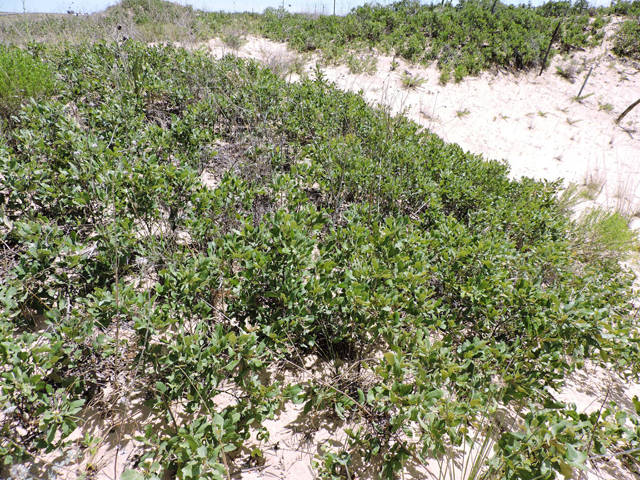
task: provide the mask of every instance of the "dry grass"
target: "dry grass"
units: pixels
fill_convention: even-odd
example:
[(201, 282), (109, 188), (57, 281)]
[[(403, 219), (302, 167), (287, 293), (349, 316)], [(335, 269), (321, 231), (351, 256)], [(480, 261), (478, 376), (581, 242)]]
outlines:
[(595, 171), (591, 171), (586, 174), (582, 186), (583, 187), (582, 194), (583, 197), (589, 200), (595, 201), (602, 191), (606, 182), (607, 176), (605, 171), (596, 169)]

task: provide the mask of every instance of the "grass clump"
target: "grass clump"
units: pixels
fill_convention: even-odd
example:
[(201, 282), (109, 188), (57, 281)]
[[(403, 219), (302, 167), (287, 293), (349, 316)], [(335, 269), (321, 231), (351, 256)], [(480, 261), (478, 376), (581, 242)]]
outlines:
[(571, 83), (575, 83), (576, 79), (576, 75), (579, 73), (576, 66), (571, 64), (567, 66), (556, 66), (556, 74), (561, 77), (567, 80)]
[(611, 103), (604, 103), (598, 102), (598, 109), (607, 113), (611, 113), (612, 112), (614, 107), (613, 106)]
[(42, 99), (52, 94), (56, 84), (56, 80), (53, 72), (50, 67), (28, 51), (17, 48), (0, 47), (0, 117), (7, 121), (11, 116), (16, 114), (21, 104), (29, 98)]
[(243, 33), (235, 30), (229, 30), (223, 34), (221, 39), (226, 45), (235, 50), (239, 50), (243, 46), (246, 44), (246, 39)]
[(360, 74), (365, 73), (372, 76), (377, 70), (378, 61), (376, 55), (354, 52), (350, 52), (347, 56), (346, 62), (351, 74)]
[(596, 208), (592, 208), (583, 213), (578, 221), (578, 232), (581, 236), (579, 247), (586, 256), (609, 256), (616, 259), (623, 257), (631, 251), (638, 251), (638, 234), (630, 229), (628, 220), (622, 213)]
[(403, 87), (408, 90), (415, 90), (424, 84), (427, 80), (418, 75), (413, 75), (404, 71), (401, 77), (401, 82)]

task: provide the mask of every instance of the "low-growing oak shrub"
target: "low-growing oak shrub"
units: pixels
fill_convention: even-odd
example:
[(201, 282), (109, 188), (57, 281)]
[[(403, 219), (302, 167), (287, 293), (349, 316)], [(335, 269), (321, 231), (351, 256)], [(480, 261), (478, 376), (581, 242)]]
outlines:
[[(25, 104), (8, 133), (12, 141), (0, 147), (0, 456), (7, 466), (74, 447), (73, 430), (99, 435), (86, 415), (95, 408), (119, 435), (129, 418), (140, 418), (138, 462), (132, 462), (124, 478), (158, 478), (167, 473), (184, 479), (223, 478), (238, 468), (233, 458), (248, 446), (255, 460), (270, 438), (264, 422), (292, 403), (303, 403), (303, 420), (326, 414), (342, 421), (349, 437), (341, 451), (327, 450), (317, 462), (319, 476), (346, 475), (354, 462), (372, 466), (383, 478), (394, 478), (410, 466), (467, 454), (470, 445), (485, 446), (473, 469), (488, 478), (561, 478), (583, 467), (589, 455), (609, 455), (639, 446), (639, 412), (612, 404), (589, 416), (556, 399), (554, 392), (588, 360), (628, 378), (637, 378), (639, 353), (630, 276), (617, 262), (617, 255), (596, 255), (579, 245), (583, 234), (557, 197), (561, 183), (509, 178), (507, 164), (481, 158), (445, 142), (405, 118), (369, 106), (360, 95), (338, 91), (319, 71), (292, 84), (256, 63), (229, 56), (218, 60), (171, 46), (106, 43), (42, 48), (40, 56), (62, 77), (57, 97)], [(325, 376), (299, 372), (310, 358), (318, 362)], [(516, 412), (507, 422), (500, 412)], [(209, 188), (200, 180), (215, 177)], [(146, 416), (136, 416), (144, 403)]]

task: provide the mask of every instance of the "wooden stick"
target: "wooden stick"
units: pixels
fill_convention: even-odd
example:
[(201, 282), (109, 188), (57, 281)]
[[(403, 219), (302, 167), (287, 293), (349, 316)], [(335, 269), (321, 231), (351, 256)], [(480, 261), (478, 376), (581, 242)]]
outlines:
[(639, 104), (640, 104), (640, 99), (639, 99), (633, 103), (616, 119), (616, 123), (619, 124), (622, 119), (635, 107)]
[(559, 20), (558, 24), (557, 25), (553, 34), (547, 50), (544, 58), (539, 76), (542, 75), (543, 72), (545, 68), (547, 59), (551, 49), (552, 45), (554, 42), (558, 33), (562, 20)]
[(584, 88), (592, 72), (594, 67), (592, 66), (588, 73), (582, 86), (579, 93), (577, 98), (580, 99)]

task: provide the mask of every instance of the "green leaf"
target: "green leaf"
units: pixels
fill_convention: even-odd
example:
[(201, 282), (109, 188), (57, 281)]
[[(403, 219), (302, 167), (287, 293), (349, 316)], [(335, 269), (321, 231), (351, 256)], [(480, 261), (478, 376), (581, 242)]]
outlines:
[(444, 395), (444, 391), (440, 390), (434, 390), (430, 392), (424, 397), (427, 399), (439, 399), (443, 397)]
[(587, 453), (577, 451), (571, 444), (566, 444), (566, 451), (565, 458), (569, 464), (575, 467), (582, 469), (586, 469), (584, 463), (587, 458)]
[(121, 475), (121, 480), (144, 480), (144, 477), (145, 478), (143, 474), (134, 470), (129, 469), (124, 471)]
[(386, 361), (389, 365), (394, 365), (395, 363), (395, 354), (392, 352), (387, 352), (383, 354)]
[(559, 459), (560, 472), (565, 478), (566, 479), (572, 479), (573, 477), (573, 471), (572, 467), (563, 461)]

